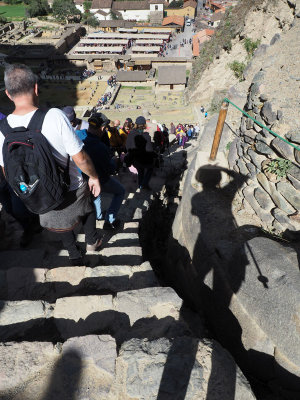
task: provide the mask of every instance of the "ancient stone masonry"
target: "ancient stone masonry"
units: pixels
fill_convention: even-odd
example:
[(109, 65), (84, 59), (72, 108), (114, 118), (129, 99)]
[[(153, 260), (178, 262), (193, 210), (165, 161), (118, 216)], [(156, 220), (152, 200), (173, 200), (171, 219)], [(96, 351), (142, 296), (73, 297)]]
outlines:
[[(242, 116), (240, 125), (237, 135), (230, 148), (228, 159), (230, 166), (233, 170), (247, 176), (248, 179), (240, 190), (240, 194), (248, 202), (260, 219), (263, 227), (280, 234), (286, 231), (299, 231), (300, 225), (295, 216), (299, 214), (300, 206), (298, 191), (300, 187), (300, 151), (281, 140), (245, 116)], [(292, 92), (294, 84), (291, 70), (288, 78), (288, 83), (284, 82), (285, 88), (281, 86), (282, 82), (271, 82), (272, 69), (267, 66), (273, 56), (266, 53), (266, 67), (261, 68), (254, 76), (248, 91), (247, 99), (244, 109), (250, 116), (276, 133), (297, 146), (300, 142), (299, 131), (299, 119), (294, 117), (297, 111), (292, 101), (288, 103), (287, 99), (283, 99), (288, 88)], [(276, 95), (281, 96), (276, 98), (273, 87), (278, 84), (282, 88), (283, 94), (277, 88)], [(277, 34), (275, 39), (270, 42), (275, 45), (281, 44)], [(294, 67), (283, 64), (283, 68), (290, 69)], [(285, 165), (283, 160), (288, 160)]]
[[(122, 231), (106, 234), (104, 247), (100, 252), (89, 252), (86, 256), (90, 266), (68, 267), (67, 254), (48, 232), (38, 235), (30, 249), (21, 250), (14, 245), (13, 237), (8, 249), (0, 252), (0, 398), (5, 400), (110, 400), (205, 399), (209, 396), (217, 400), (227, 399), (229, 393), (232, 400), (255, 400), (249, 384), (229, 353), (215, 341), (205, 338), (206, 330), (199, 315), (186, 307), (181, 299), (171, 287), (161, 287), (149, 263), (143, 260), (139, 239), (139, 223), (153, 198), (151, 192), (137, 190), (132, 173), (124, 172), (119, 175), (126, 188), (126, 198), (118, 216), (125, 222)], [(185, 161), (182, 152), (176, 152), (166, 167), (160, 169), (150, 183), (156, 192), (161, 190), (172, 169), (181, 168)], [(83, 245), (84, 236), (78, 232), (78, 242)], [(102, 205), (107, 206), (109, 199), (104, 196)], [(102, 228), (103, 221), (96, 223)], [(13, 227), (15, 236), (19, 231)]]

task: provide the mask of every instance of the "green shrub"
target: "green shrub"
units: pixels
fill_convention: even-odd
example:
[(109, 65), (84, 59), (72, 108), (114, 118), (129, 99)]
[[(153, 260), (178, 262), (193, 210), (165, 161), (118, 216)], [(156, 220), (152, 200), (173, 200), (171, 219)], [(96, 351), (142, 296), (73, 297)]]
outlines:
[(274, 174), (279, 178), (281, 178), (285, 177), (291, 166), (291, 162), (292, 161), (281, 158), (277, 158), (277, 159), (270, 161), (266, 169), (267, 171), (268, 172)]
[(247, 52), (249, 58), (251, 58), (253, 56), (254, 52), (259, 45), (261, 40), (253, 41), (249, 38), (245, 38), (244, 41), (244, 47)]
[(212, 60), (219, 56), (222, 50), (230, 51), (232, 47), (232, 39), (241, 34), (244, 28), (245, 21), (248, 16), (249, 10), (257, 5), (261, 5), (261, 0), (240, 0), (235, 7), (230, 7), (226, 10), (224, 19), (220, 23), (211, 39), (203, 44), (203, 46), (200, 51), (200, 55), (194, 59), (193, 65), (193, 69), (191, 74), (191, 78), (188, 85), (189, 91), (193, 91), (201, 77), (205, 69), (210, 65)]
[(226, 145), (226, 150), (229, 151), (232, 143), (230, 140)]
[(240, 82), (241, 81), (243, 80), (243, 73), (246, 67), (246, 65), (242, 62), (236, 61), (236, 60), (229, 64), (228, 65), (229, 67), (233, 72), (236, 78), (238, 78)]
[(226, 91), (218, 91), (214, 93), (214, 94), (209, 107), (209, 112), (212, 113), (217, 113), (220, 111), (222, 103), (226, 93)]

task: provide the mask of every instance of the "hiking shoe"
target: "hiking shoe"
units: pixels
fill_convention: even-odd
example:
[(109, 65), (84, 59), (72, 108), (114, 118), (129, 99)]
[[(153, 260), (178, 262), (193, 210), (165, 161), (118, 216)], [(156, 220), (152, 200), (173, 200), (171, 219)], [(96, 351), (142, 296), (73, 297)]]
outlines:
[(98, 238), (100, 239), (97, 239), (95, 243), (91, 245), (89, 244), (86, 245), (86, 250), (89, 251), (96, 251), (102, 244), (102, 238)]
[(116, 219), (115, 221), (111, 223), (107, 221), (104, 222), (103, 229), (106, 230), (112, 230), (117, 229), (120, 225), (121, 221)]

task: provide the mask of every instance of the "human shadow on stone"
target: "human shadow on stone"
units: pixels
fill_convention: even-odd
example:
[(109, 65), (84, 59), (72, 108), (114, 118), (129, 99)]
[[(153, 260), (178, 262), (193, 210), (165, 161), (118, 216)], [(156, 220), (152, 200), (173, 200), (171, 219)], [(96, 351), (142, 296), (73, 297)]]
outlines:
[[(199, 340), (190, 338), (185, 344), (184, 349), (182, 347), (182, 342), (178, 343), (175, 339), (172, 343), (169, 352), (168, 351), (166, 362), (163, 371), (157, 396), (157, 400), (185, 400), (188, 389), (192, 371), (196, 361), (196, 352), (197, 354)], [(183, 321), (184, 310), (181, 307), (179, 318), (179, 322)], [(177, 332), (177, 335), (174, 335), (175, 338), (179, 336)], [(183, 331), (180, 336), (184, 335)]]
[[(231, 233), (235, 231), (236, 227), (232, 213), (232, 202), (236, 192), (248, 178), (226, 169), (207, 165), (198, 169), (195, 176), (196, 181), (202, 185), (202, 191), (194, 195), (191, 200), (191, 211), (192, 215), (198, 217), (200, 230), (193, 252), (192, 263), (197, 272), (197, 280), (201, 285), (208, 279), (209, 281), (208, 286), (212, 293), (212, 298), (221, 296), (224, 309), (228, 308), (231, 298), (232, 288), (224, 288), (224, 282), (218, 275), (224, 273), (213, 258), (217, 245), (220, 240), (230, 240)], [(214, 397), (214, 390), (212, 382), (215, 373), (214, 356), (213, 352), (210, 378), (208, 383), (206, 400), (212, 400)], [(239, 265), (239, 273), (235, 278), (233, 291), (237, 292), (245, 276), (245, 268), (247, 264), (245, 263)], [(232, 381), (229, 385), (230, 391), (230, 396), (226, 400), (233, 400), (235, 397), (235, 374), (231, 374)], [(221, 187), (222, 172), (227, 174), (232, 179), (226, 186)]]
[(42, 400), (74, 400), (78, 398), (78, 390), (82, 371), (83, 365), (80, 354), (75, 350), (69, 350), (64, 352), (60, 358), (56, 363), (45, 394), (42, 396)]
[[(5, 306), (1, 300), (10, 301), (35, 300), (41, 300), (53, 303), (60, 298), (73, 296), (106, 295), (110, 294), (114, 296), (119, 292), (142, 289), (159, 285), (151, 270), (147, 271), (137, 271), (130, 275), (120, 272), (121, 276), (109, 276), (110, 270), (107, 271), (107, 276), (105, 276), (105, 270), (102, 269), (101, 274), (89, 277), (82, 276), (81, 282), (72, 283), (68, 282), (66, 277), (66, 281), (52, 281), (36, 282), (34, 270), (28, 268), (20, 273), (15, 268), (9, 276), (9, 282), (3, 285), (3, 289), (0, 293), (0, 307)], [(77, 267), (81, 269), (78, 273), (83, 273), (84, 267)]]

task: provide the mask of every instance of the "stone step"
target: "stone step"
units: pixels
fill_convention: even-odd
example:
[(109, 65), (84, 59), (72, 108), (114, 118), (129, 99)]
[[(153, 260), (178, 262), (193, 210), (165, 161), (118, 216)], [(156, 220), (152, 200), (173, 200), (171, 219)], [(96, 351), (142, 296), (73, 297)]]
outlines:
[[(103, 247), (109, 247), (116, 246), (121, 247), (139, 246), (139, 238), (138, 233), (134, 232), (124, 232), (116, 233), (108, 231), (104, 233), (103, 237), (104, 241)], [(82, 243), (86, 242), (85, 241), (85, 235), (81, 233), (77, 234), (76, 238), (77, 242)]]
[(54, 345), (50, 342), (28, 342), (0, 344), (0, 398), (20, 400), (30, 399), (34, 400), (49, 399), (63, 400), (72, 399), (76, 390), (76, 400), (106, 400), (115, 376), (115, 366), (117, 354), (116, 342), (110, 335), (89, 335), (91, 336), (71, 338), (67, 342)]
[(45, 255), (45, 249), (17, 250), (6, 250), (0, 252), (0, 270), (18, 267), (29, 268), (36, 267), (38, 268), (42, 266)]
[(44, 300), (51, 303), (56, 301), (58, 298), (77, 295), (114, 294), (123, 291), (142, 289), (148, 287), (159, 286), (158, 282), (149, 262), (145, 262), (138, 266), (117, 265), (105, 266), (100, 266), (93, 268), (83, 266), (77, 267), (62, 267), (50, 269), (40, 268), (35, 269), (25, 268), (13, 268), (8, 270), (0, 271), (0, 296), (1, 300)]
[(71, 337), (88, 335), (110, 333), (120, 343), (131, 337), (141, 337), (154, 338), (166, 336), (178, 336), (189, 332), (187, 325), (180, 316), (183, 301), (177, 295), (174, 290), (168, 287), (152, 287), (143, 289), (120, 292), (115, 296), (107, 295), (78, 296), (59, 298), (53, 304), (43, 301), (0, 301), (1, 310), (0, 317), (0, 340), (4, 342), (14, 340), (47, 340), (51, 341), (66, 340)]
[(134, 246), (138, 246), (140, 245), (139, 241), (139, 237), (138, 233), (129, 233), (124, 232), (113, 235), (112, 237), (111, 237), (106, 246), (107, 247), (112, 247), (116, 246), (121, 247), (119, 246), (127, 247)]
[(88, 251), (86, 255), (100, 255), (102, 259), (106, 265), (117, 265), (121, 264), (128, 265), (139, 265), (143, 262), (142, 259), (142, 251), (141, 247), (137, 246), (125, 247), (119, 247), (105, 247), (100, 251), (96, 252), (92, 251)]
[(69, 338), (66, 342), (54, 345), (50, 342), (29, 342), (0, 344), (0, 383), (1, 399), (12, 399), (16, 400), (33, 399), (37, 400), (46, 399), (64, 400), (72, 399), (76, 389), (76, 400), (113, 400), (134, 399), (138, 400), (177, 399), (208, 399), (211, 392), (214, 399), (255, 400), (249, 384), (229, 353), (213, 340), (184, 336), (172, 338), (159, 338), (155, 340), (134, 338), (124, 342), (117, 353), (117, 342), (109, 335), (87, 335), (89, 336)]

